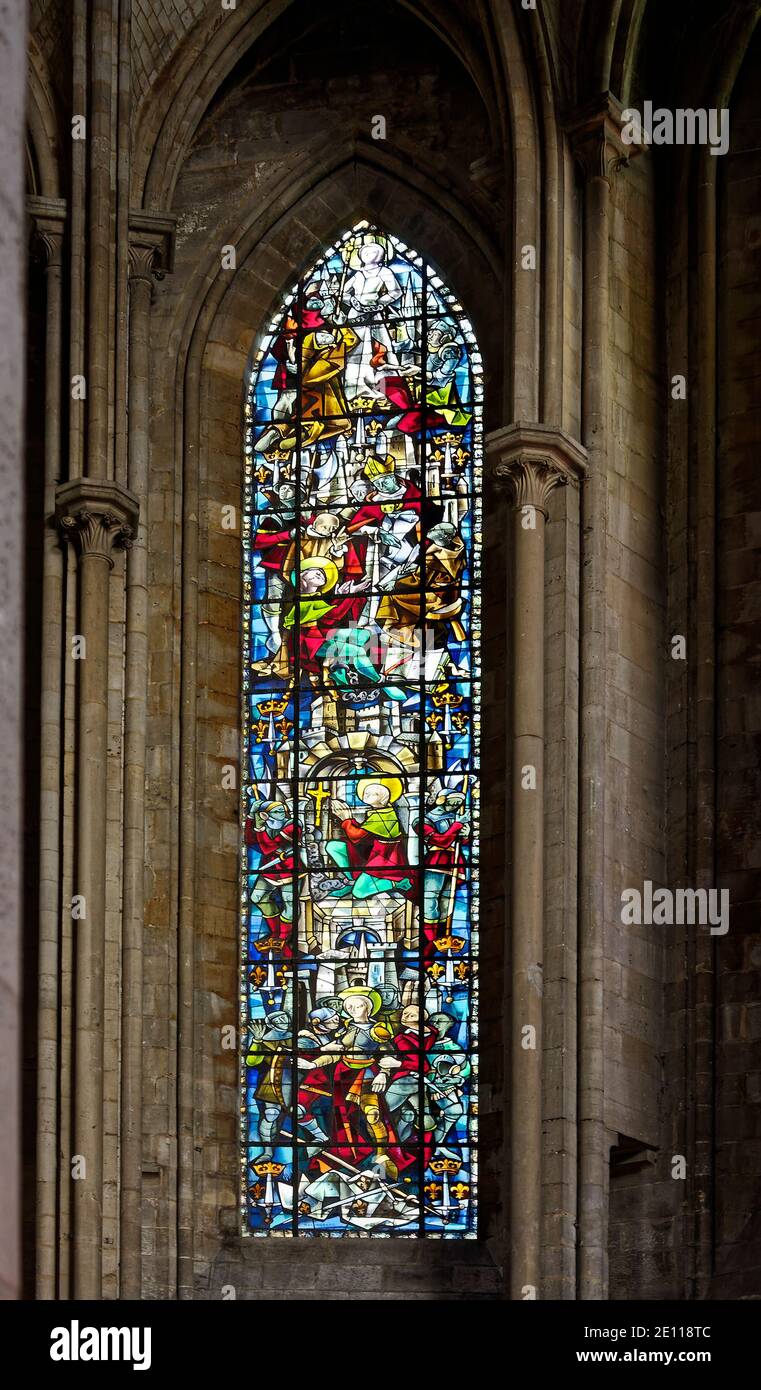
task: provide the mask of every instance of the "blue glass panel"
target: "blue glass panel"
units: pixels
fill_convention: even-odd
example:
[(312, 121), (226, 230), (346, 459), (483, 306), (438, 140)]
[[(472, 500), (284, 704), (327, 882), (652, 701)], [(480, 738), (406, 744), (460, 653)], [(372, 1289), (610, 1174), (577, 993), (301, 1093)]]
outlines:
[(388, 234), (361, 222), (331, 247), (291, 291), (260, 339), (246, 401), (243, 555), (243, 744), (241, 806), (241, 1198), (243, 1230), (256, 1236), (473, 1238), (477, 1229), (475, 1188), (479, 774), (480, 514), (483, 373), (475, 335), (454, 295), (415, 251)]

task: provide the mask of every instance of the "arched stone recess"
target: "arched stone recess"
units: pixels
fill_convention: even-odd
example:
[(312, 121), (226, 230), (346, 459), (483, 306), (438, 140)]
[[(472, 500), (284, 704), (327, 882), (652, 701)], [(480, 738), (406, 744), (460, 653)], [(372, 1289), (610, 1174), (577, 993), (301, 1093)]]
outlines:
[[(454, 52), (483, 103), (488, 121), (488, 135), (477, 178), (500, 201), (507, 242), (506, 259), (514, 271), (505, 287), (505, 388), (504, 420), (541, 419), (560, 424), (562, 395), (561, 306), (558, 294), (563, 252), (563, 176), (561, 143), (555, 109), (555, 66), (544, 19), (522, 9), (518, 21), (510, 5), (492, 4), (480, 46), (454, 6), (400, 3), (399, 10), (415, 16)], [(132, 205), (158, 211), (172, 204), (175, 186), (198, 129), (214, 98), (240, 63), (294, 5), (294, 0), (251, 1), (221, 15), (217, 11), (194, 27), (184, 39), (139, 115), (132, 172)], [(538, 271), (526, 273), (521, 254), (526, 246), (534, 249)], [(543, 182), (547, 193), (545, 218), (541, 215)], [(402, 154), (415, 163), (414, 146)], [(540, 367), (539, 342), (546, 343)]]
[[(161, 778), (148, 785), (159, 838), (149, 834), (156, 892), (147, 905), (146, 929), (164, 963), (145, 961), (178, 997), (177, 1093), (179, 1098), (177, 1170), (155, 1201), (156, 1226), (177, 1222), (180, 1290), (218, 1298), (221, 1283), (250, 1280), (245, 1264), (228, 1276), (226, 1261), (254, 1259), (237, 1242), (238, 1112), (236, 1055), (221, 1046), (221, 1028), (237, 1021), (238, 791), (224, 784), (223, 771), (239, 757), (240, 531), (222, 528), (221, 508), (231, 506), (239, 520), (243, 460), (242, 401), (250, 353), (281, 292), (340, 229), (371, 213), (442, 268), (474, 322), (487, 366), (487, 412), (498, 422), (501, 336), (501, 289), (495, 250), (472, 215), (440, 190), (415, 188), (392, 162), (334, 153), (324, 169), (305, 168), (257, 215), (216, 242), (237, 247), (237, 271), (223, 271), (216, 248), (184, 282), (176, 304), (167, 279), (154, 312), (155, 356), (153, 461), (150, 538), (156, 595), (154, 661), (173, 675), (165, 713), (156, 712), (153, 737), (156, 768), (174, 765), (172, 806), (161, 806)], [(485, 538), (489, 583), (485, 599), (489, 668), (485, 679), (490, 698), (485, 733), (497, 750), (490, 760), (492, 794), (483, 832), (485, 861), (496, 879), (487, 910), (485, 971), (495, 983), (502, 978), (503, 730), (500, 726), (504, 677), (504, 547), (494, 513)], [(485, 1072), (490, 1079), (491, 1110), (483, 1117), (485, 1240), (497, 1230), (501, 997), (498, 989), (484, 999)], [(171, 1278), (168, 1260), (145, 1261), (146, 1292)], [(463, 1259), (494, 1269), (481, 1243)], [(175, 620), (165, 620), (162, 577), (167, 578)], [(155, 1019), (158, 1041), (172, 1051), (171, 1031)], [(179, 241), (174, 284), (182, 275), (183, 247)], [(180, 887), (172, 903), (174, 874)], [(431, 1278), (447, 1278), (442, 1266)], [(177, 950), (170, 939), (176, 922)]]
[[(165, 206), (172, 200), (173, 191), (196, 131), (214, 97), (243, 57), (294, 4), (296, 0), (246, 0), (232, 11), (214, 11), (196, 25), (173, 54), (160, 83), (156, 84), (139, 114), (132, 181), (133, 201), (151, 208)], [(429, 5), (399, 0), (399, 9), (415, 16), (452, 50), (481, 95), (491, 116), (502, 107), (490, 71), (494, 54), (477, 47), (472, 31), (452, 3)], [(515, 49), (515, 63), (522, 65), (519, 46)], [(496, 121), (492, 129), (492, 138), (497, 139)]]
[[(253, 1278), (237, 1235), (237, 1081), (235, 1053), (221, 1047), (221, 1028), (237, 1018), (237, 789), (222, 785), (222, 770), (237, 760), (239, 721), (240, 538), (219, 524), (222, 505), (239, 508), (242, 461), (242, 396), (249, 353), (283, 290), (336, 234), (362, 217), (388, 227), (430, 259), (461, 298), (478, 334), (486, 369), (486, 429), (497, 430), (517, 417), (578, 433), (580, 384), (578, 341), (581, 307), (579, 217), (568, 147), (557, 123), (552, 62), (543, 31), (519, 35), (514, 17), (499, 10), (499, 34), (492, 33), (491, 62), (508, 70), (499, 152), (477, 187), (457, 169), (432, 169), (411, 144), (403, 150), (355, 137), (328, 140), (251, 192), (242, 173), (224, 198), (208, 197), (192, 163), (214, 84), (204, 77), (194, 106), (199, 72), (208, 73), (209, 53), (195, 54), (198, 69), (186, 76), (184, 125), (166, 129), (154, 148), (144, 207), (171, 207), (178, 229), (174, 272), (161, 284), (153, 311), (152, 440), (150, 531), (152, 606), (148, 792), (149, 896), (146, 908), (147, 1027), (169, 1090), (177, 1099), (177, 1147), (171, 1122), (146, 1109), (147, 1221), (155, 1226), (155, 1252), (144, 1259), (145, 1295), (218, 1296), (222, 1283)], [(578, 661), (578, 491), (567, 487), (550, 495), (545, 559), (547, 760), (546, 792), (547, 916), (550, 932), (548, 1065), (560, 1080), (546, 1084), (545, 1112), (563, 1127), (573, 1122), (566, 1101), (574, 1047), (575, 857), (575, 786)], [(505, 1240), (504, 1059), (510, 991), (504, 960), (511, 851), (505, 823), (509, 689), (505, 511), (494, 497), (486, 508), (484, 620), (484, 746), (489, 748), (489, 804), (483, 826), (485, 876), (484, 968), (494, 994), (486, 999), (482, 1111), (484, 1237), (499, 1262)], [(568, 1266), (569, 1142), (549, 1126), (545, 1130), (548, 1158), (563, 1151), (563, 1179), (548, 1168), (544, 1240)], [(536, 247), (538, 272), (521, 265), (520, 247)], [(547, 213), (539, 215), (543, 169), (553, 196)], [(234, 247), (237, 269), (222, 269), (221, 248)], [(177, 1001), (177, 1036), (160, 1000)], [(533, 46), (541, 74), (529, 73), (523, 50)], [(448, 1275), (430, 1274), (439, 1292)]]

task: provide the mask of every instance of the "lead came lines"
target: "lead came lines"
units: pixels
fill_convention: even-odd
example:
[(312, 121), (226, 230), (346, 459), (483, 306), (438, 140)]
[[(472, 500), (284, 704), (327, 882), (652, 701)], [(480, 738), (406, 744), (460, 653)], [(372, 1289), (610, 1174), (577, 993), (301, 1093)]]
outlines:
[(475, 887), (477, 804), (478, 499), (481, 435), (481, 367), (474, 335), (458, 304), (415, 252), (362, 222), (321, 258), (287, 298), (257, 352), (246, 409), (246, 516), (244, 520), (244, 630), (241, 900), (242, 1228), (253, 1235), (474, 1237), (475, 1233)]

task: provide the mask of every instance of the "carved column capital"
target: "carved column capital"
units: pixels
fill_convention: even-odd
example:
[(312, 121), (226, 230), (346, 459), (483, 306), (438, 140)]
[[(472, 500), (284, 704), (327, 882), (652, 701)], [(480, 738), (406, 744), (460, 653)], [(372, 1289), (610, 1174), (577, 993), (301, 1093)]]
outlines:
[(152, 246), (131, 242), (128, 249), (129, 271), (129, 282), (131, 287), (137, 282), (146, 283), (152, 293), (155, 278), (161, 278), (162, 272), (158, 263), (158, 258), (156, 248)]
[(584, 448), (559, 428), (518, 422), (489, 434), (486, 441), (491, 476), (497, 486), (507, 490), (516, 509), (531, 505), (547, 516), (549, 494), (555, 487), (582, 480), (586, 470), (587, 455)]
[(107, 560), (109, 567), (113, 568), (115, 551), (129, 547), (136, 531), (139, 511), (138, 501), (129, 490), (113, 482), (79, 478), (60, 485), (56, 492), (56, 523), (62, 538), (74, 542), (80, 556), (98, 556)]
[(60, 268), (62, 263), (63, 233), (63, 227), (39, 227), (35, 227), (35, 250), (39, 259), (44, 265), (46, 269)]
[(153, 288), (154, 282), (161, 279), (173, 269), (174, 246), (176, 223), (176, 218), (140, 211), (132, 211), (129, 220), (129, 283), (144, 282)]
[(67, 209), (65, 200), (39, 197), (35, 195), (27, 198), (26, 206), (33, 239), (33, 251), (37, 259), (43, 263), (46, 269), (54, 268), (60, 269), (62, 262), (62, 251), (66, 225)]
[(645, 147), (641, 144), (626, 142), (622, 136), (625, 125), (622, 105), (607, 91), (593, 102), (577, 110), (565, 123), (565, 128), (570, 140), (573, 152), (587, 181), (600, 177), (610, 185), (613, 175), (628, 164)]

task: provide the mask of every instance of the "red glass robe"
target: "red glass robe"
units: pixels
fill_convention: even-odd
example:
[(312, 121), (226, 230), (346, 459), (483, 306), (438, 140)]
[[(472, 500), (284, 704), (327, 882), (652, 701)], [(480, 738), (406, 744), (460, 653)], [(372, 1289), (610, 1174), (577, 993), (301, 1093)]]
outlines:
[[(423, 826), (426, 850), (426, 866), (441, 871), (449, 871), (454, 867), (457, 837), (463, 829), (463, 823), (455, 821), (446, 831), (437, 830), (430, 822), (425, 822)], [(465, 874), (461, 861), (458, 867), (458, 877), (464, 880)]]
[(274, 837), (264, 828), (257, 828), (253, 820), (249, 818), (246, 822), (245, 831), (245, 842), (248, 847), (259, 849), (262, 855), (261, 864), (269, 866), (263, 874), (265, 880), (275, 883), (284, 878), (289, 879), (297, 867), (296, 862), (295, 842), (297, 838), (297, 831), (294, 822), (287, 823)]

